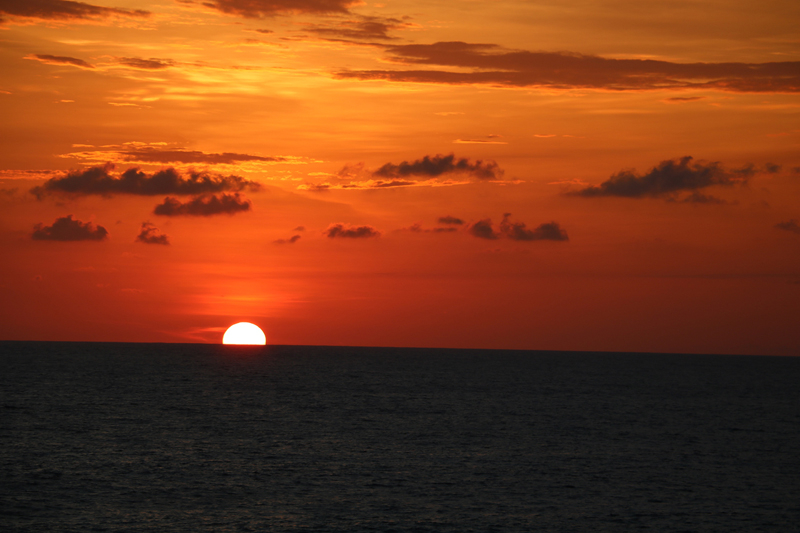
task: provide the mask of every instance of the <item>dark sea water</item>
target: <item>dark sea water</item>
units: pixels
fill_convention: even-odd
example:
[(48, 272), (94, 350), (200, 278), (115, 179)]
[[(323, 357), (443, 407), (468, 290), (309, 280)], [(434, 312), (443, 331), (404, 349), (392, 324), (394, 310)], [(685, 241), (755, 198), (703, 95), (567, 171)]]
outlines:
[(306, 347), (242, 347), (198, 345), (0, 342), (0, 531), (268, 531), (348, 532), (633, 531), (800, 532), (800, 358), (767, 357)]

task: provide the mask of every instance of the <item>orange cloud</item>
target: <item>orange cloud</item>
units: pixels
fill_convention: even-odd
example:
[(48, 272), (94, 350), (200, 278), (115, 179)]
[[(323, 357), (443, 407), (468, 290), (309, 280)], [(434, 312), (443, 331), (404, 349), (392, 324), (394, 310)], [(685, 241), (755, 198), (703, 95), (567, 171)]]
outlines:
[(120, 8), (114, 8), (99, 6), (82, 2), (67, 0), (4, 0), (0, 5), (0, 14), (30, 19), (53, 20), (87, 20), (100, 19), (115, 16), (134, 17), (141, 18), (150, 16), (150, 12), (143, 10), (132, 10)]
[(545, 87), (562, 89), (583, 88), (614, 90), (712, 89), (739, 92), (760, 92), (791, 93), (800, 92), (800, 62), (742, 63), (676, 63), (664, 61), (635, 59), (613, 59), (567, 52), (533, 52), (522, 50), (509, 50), (494, 44), (479, 44), (456, 41), (425, 44), (391, 45), (385, 47), (392, 61), (404, 65), (433, 65), (473, 70), (468, 72), (444, 70), (367, 70), (338, 72), (335, 76), (344, 79), (379, 80), (450, 84), (485, 84), (514, 87)]

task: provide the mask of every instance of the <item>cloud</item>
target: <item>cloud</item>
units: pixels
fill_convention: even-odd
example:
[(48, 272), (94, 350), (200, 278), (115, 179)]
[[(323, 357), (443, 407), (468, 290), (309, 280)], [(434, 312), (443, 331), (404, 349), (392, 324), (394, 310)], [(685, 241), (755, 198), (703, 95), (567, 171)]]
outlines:
[(317, 25), (306, 30), (322, 37), (334, 40), (391, 40), (396, 39), (388, 34), (389, 31), (401, 29), (410, 25), (397, 18), (383, 18), (372, 16), (363, 16), (358, 19), (341, 21), (334, 25)]
[(57, 56), (42, 54), (33, 54), (31, 55), (25, 56), (25, 59), (35, 60), (46, 64), (55, 65), (69, 65), (87, 69), (94, 69), (95, 67), (83, 60), (76, 58), (65, 56)]
[(462, 225), (465, 223), (462, 219), (448, 215), (437, 219), (439, 224)]
[(275, 244), (293, 244), (297, 242), (301, 237), (301, 235), (295, 235), (288, 239), (278, 239), (272, 242)]
[[(375, 171), (371, 171), (362, 163), (344, 165), (328, 182), (315, 184), (308, 183), (299, 185), (298, 189), (321, 192), (336, 189), (379, 189), (414, 186), (442, 186), (469, 183), (465, 180), (473, 179), (481, 181), (495, 181), (501, 179), (504, 173), (495, 161), (485, 161), (479, 160), (472, 162), (466, 158), (456, 159), (452, 153), (446, 156), (445, 155), (426, 156), (412, 162), (404, 161), (398, 164), (387, 163)], [(463, 181), (454, 181), (453, 177), (457, 177)], [(447, 177), (443, 182), (440, 178)]]
[(471, 163), (467, 158), (456, 159), (453, 153), (446, 156), (439, 155), (427, 156), (412, 162), (404, 161), (399, 164), (387, 163), (373, 173), (373, 176), (385, 178), (404, 178), (415, 177), (424, 179), (437, 177), (443, 174), (454, 173), (466, 174), (472, 177), (482, 180), (496, 180), (502, 178), (503, 170), (499, 168), (496, 162), (490, 161), (485, 162), (481, 160)]
[(40, 223), (35, 225), (31, 238), (35, 240), (74, 241), (83, 241), (85, 240), (98, 241), (106, 239), (108, 235), (108, 231), (102, 226), (96, 226), (90, 222), (84, 223), (78, 220), (73, 219), (71, 214), (66, 216), (58, 218), (51, 226), (44, 226)]
[(165, 60), (153, 58), (147, 59), (138, 58), (134, 57), (130, 58), (126, 57), (118, 58), (118, 63), (131, 68), (143, 70), (159, 70), (174, 66), (175, 62), (169, 59)]
[(494, 230), (491, 220), (487, 218), (479, 221), (473, 224), (468, 227), (468, 232), (472, 235), (479, 238), (494, 240), (499, 238), (500, 234)]
[(222, 214), (232, 215), (239, 212), (249, 211), (252, 206), (251, 201), (240, 196), (238, 192), (233, 194), (209, 195), (204, 195), (194, 198), (187, 202), (182, 202), (175, 198), (168, 197), (160, 204), (155, 207), (154, 214), (165, 216), (210, 216)]
[(528, 229), (524, 222), (510, 222), (511, 213), (505, 213), (498, 229), (496, 230), (493, 225), (491, 219), (483, 219), (468, 226), (468, 232), (475, 237), (490, 240), (496, 240), (503, 237), (518, 241), (537, 241), (542, 240), (565, 241), (569, 240), (568, 236), (565, 230), (561, 228), (559, 224), (555, 222), (544, 223), (533, 229)]
[(140, 234), (136, 237), (135, 242), (139, 242), (147, 244), (151, 244), (170, 245), (167, 234), (161, 234), (155, 226), (148, 222), (143, 222), (141, 225), (141, 229)]
[(700, 96), (695, 96), (691, 97), (673, 97), (667, 98), (663, 101), (667, 103), (678, 104), (691, 102), (701, 100), (705, 98)]
[(143, 10), (131, 10), (119, 8), (113, 8), (98, 6), (82, 2), (66, 0), (4, 0), (0, 5), (0, 14), (11, 15), (9, 16), (49, 20), (88, 20), (118, 16), (143, 18), (150, 16), (150, 12)]
[(565, 241), (569, 240), (567, 233), (555, 222), (543, 223), (533, 230), (527, 229), (526, 224), (521, 222), (510, 222), (511, 213), (506, 213), (500, 225), (500, 230), (504, 235), (513, 240), (522, 241), (547, 240), (560, 241)]
[(288, 159), (283, 157), (263, 156), (225, 152), (221, 153), (207, 153), (200, 151), (178, 150), (167, 150), (149, 147), (143, 147), (118, 151), (124, 161), (144, 163), (185, 163), (208, 164), (234, 164), (240, 162), (256, 161), (265, 162), (282, 162)]
[(634, 59), (612, 59), (569, 52), (538, 52), (506, 49), (494, 44), (482, 44), (456, 41), (426, 44), (384, 45), (393, 62), (404, 65), (433, 65), (453, 68), (458, 70), (382, 70), (340, 71), (334, 76), (343, 79), (378, 80), (447, 84), (484, 84), (512, 87), (541, 87), (561, 89), (597, 89), (621, 91), (633, 90), (708, 89), (737, 92), (800, 93), (800, 62), (742, 63), (677, 63), (665, 61)]
[(682, 200), (683, 203), (709, 204), (718, 205), (724, 205), (728, 204), (728, 202), (715, 196), (707, 195), (698, 192), (694, 192)]
[(216, 9), (225, 13), (250, 18), (258, 18), (286, 14), (308, 13), (313, 14), (340, 13), (347, 13), (349, 7), (358, 4), (360, 0), (211, 0), (203, 3), (203, 5)]
[(330, 224), (324, 232), (329, 238), (370, 238), (380, 236), (381, 232), (372, 227), (367, 225), (361, 226), (353, 226), (348, 224), (337, 223), (333, 224)]
[(40, 186), (35, 187), (30, 191), (40, 199), (49, 194), (62, 193), (81, 195), (106, 195), (121, 194), (144, 195), (161, 195), (165, 194), (192, 195), (214, 193), (228, 191), (240, 191), (246, 188), (256, 190), (261, 186), (257, 183), (235, 175), (226, 176), (201, 172), (191, 172), (184, 175), (171, 167), (148, 175), (137, 168), (131, 168), (117, 176), (112, 175), (113, 165), (104, 165), (71, 172), (64, 176), (52, 178)]
[(800, 225), (794, 218), (785, 222), (781, 222), (775, 225), (775, 228), (795, 233), (800, 235)]
[(644, 175), (637, 175), (634, 171), (628, 170), (621, 171), (613, 175), (606, 181), (597, 186), (590, 186), (567, 194), (576, 196), (591, 197), (611, 196), (632, 198), (657, 197), (672, 197), (677, 193), (697, 190), (713, 186), (731, 186), (744, 183), (755, 173), (751, 164), (740, 169), (726, 170), (717, 162), (708, 163), (700, 162), (692, 163), (693, 157), (687, 156), (679, 159), (663, 161)]

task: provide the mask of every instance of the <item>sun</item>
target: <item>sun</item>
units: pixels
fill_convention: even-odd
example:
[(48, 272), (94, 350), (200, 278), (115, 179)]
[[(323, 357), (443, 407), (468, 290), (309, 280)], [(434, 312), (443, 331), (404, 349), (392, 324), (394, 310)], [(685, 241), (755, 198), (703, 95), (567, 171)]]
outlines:
[(229, 327), (226, 331), (223, 337), (222, 343), (228, 345), (266, 345), (266, 336), (259, 327), (249, 322), (240, 322)]

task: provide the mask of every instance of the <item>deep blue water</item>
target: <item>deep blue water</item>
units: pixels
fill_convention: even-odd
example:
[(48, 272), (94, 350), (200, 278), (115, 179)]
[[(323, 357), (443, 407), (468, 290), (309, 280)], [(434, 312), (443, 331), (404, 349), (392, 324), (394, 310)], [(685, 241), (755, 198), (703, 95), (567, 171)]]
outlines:
[(0, 342), (0, 528), (4, 531), (273, 531), (345, 532), (632, 531), (797, 532), (800, 525), (800, 358), (730, 356), (305, 347), (242, 347), (198, 345)]

